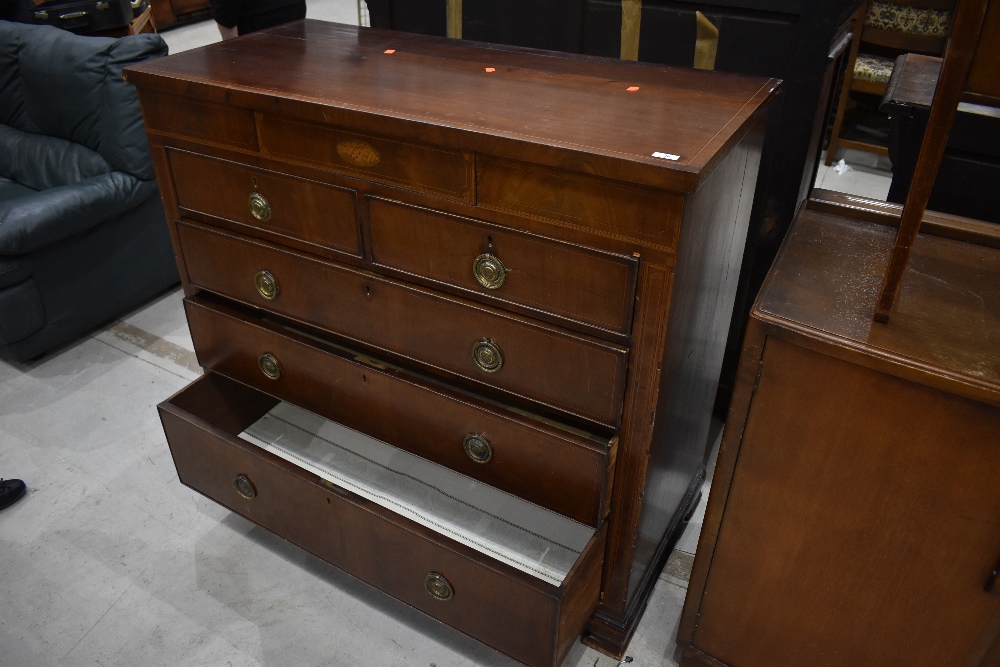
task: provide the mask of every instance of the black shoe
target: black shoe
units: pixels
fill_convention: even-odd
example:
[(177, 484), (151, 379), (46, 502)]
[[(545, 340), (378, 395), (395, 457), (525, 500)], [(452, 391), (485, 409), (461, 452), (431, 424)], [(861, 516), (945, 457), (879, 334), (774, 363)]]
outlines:
[(25, 494), (26, 486), (22, 480), (18, 479), (8, 479), (6, 480), (0, 480), (0, 510), (6, 509), (17, 501)]

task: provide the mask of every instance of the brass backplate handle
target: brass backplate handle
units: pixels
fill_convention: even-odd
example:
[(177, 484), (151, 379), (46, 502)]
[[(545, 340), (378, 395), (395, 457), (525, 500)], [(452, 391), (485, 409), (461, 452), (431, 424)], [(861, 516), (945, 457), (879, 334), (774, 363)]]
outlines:
[(261, 222), (265, 222), (269, 220), (272, 212), (271, 207), (267, 199), (258, 192), (254, 191), (250, 196), (248, 200), (248, 204), (251, 215), (257, 220)]
[(254, 277), (254, 283), (260, 295), (267, 300), (274, 300), (279, 294), (279, 287), (277, 282), (273, 275), (268, 270), (261, 270), (256, 273)]
[(475, 343), (472, 352), (473, 358), (477, 366), (484, 371), (488, 373), (494, 373), (499, 371), (502, 367), (504, 362), (504, 358), (501, 350), (491, 339), (483, 339)]
[(440, 601), (448, 601), (453, 597), (454, 592), (450, 584), (443, 575), (431, 571), (425, 578), (425, 588), (431, 596)]
[(256, 490), (253, 484), (245, 474), (238, 474), (234, 480), (233, 484), (237, 492), (244, 498), (248, 500), (254, 498), (257, 494)]
[(277, 359), (270, 353), (263, 353), (258, 358), (258, 365), (263, 374), (270, 379), (275, 380), (280, 379), (282, 372), (281, 366)]
[(372, 168), (378, 165), (381, 161), (381, 157), (378, 151), (368, 143), (364, 141), (355, 139), (339, 141), (336, 148), (338, 155), (345, 161), (353, 165), (364, 168)]
[(507, 272), (505, 267), (498, 257), (490, 253), (484, 253), (476, 257), (473, 262), (473, 272), (478, 282), (484, 287), (493, 290), (498, 289), (505, 283)]
[(463, 448), (470, 459), (477, 463), (485, 464), (491, 460), (493, 456), (493, 450), (488, 440), (483, 436), (479, 434), (469, 434), (464, 437)]

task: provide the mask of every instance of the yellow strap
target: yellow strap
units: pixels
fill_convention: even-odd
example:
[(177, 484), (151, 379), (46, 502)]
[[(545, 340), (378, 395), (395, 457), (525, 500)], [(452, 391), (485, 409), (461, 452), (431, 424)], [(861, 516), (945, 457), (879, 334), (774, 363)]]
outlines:
[(638, 57), (640, 33), (641, 14), (642, 0), (622, 0), (621, 46), (620, 51), (620, 59), (636, 61)]
[(719, 31), (702, 12), (696, 11), (696, 17), (697, 33), (693, 67), (697, 69), (714, 70), (719, 38)]
[(447, 37), (451, 38), (462, 39), (462, 0), (447, 0)]

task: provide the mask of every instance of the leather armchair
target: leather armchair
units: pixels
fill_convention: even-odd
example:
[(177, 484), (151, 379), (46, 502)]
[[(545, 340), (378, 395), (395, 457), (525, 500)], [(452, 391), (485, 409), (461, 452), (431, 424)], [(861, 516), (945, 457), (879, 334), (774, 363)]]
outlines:
[(123, 66), (167, 54), (167, 46), (157, 34), (145, 34), (117, 39), (79, 36), (53, 28), (0, 21), (0, 356), (19, 361), (29, 360), (90, 330), (136, 306), (179, 280), (135, 90), (122, 79)]

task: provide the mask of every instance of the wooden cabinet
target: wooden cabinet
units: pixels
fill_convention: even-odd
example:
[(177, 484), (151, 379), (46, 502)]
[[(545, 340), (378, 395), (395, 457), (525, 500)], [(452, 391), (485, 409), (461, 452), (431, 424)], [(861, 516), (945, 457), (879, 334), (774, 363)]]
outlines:
[(888, 324), (871, 322), (900, 209), (846, 198), (813, 200), (798, 217), (754, 309), (741, 363), (738, 389), (726, 428), (678, 639), (685, 650), (684, 665), (775, 666), (811, 665), (990, 666), (1000, 664), (1000, 357), (1000, 235), (985, 225), (930, 213), (914, 247), (900, 295)]
[(210, 18), (212, 10), (210, 0), (151, 0), (151, 6), (153, 15), (157, 28), (161, 30), (172, 26)]
[[(551, 54), (306, 21), (131, 68), (127, 79), (137, 84), (186, 296), (186, 309), (198, 358), (209, 374), (159, 407), (181, 482), (380, 589), (529, 665), (557, 665), (578, 637), (611, 652), (623, 651), (704, 476), (705, 444), (752, 201), (772, 80)], [(307, 454), (252, 440), (251, 430), (291, 406), (309, 411), (327, 428), (416, 467), (430, 465), (443, 486), (463, 479), (464, 512), (492, 493), (524, 521), (516, 525), (482, 507), (481, 521), (503, 531), (522, 530), (531, 545), (550, 544), (561, 565), (553, 570), (544, 551), (536, 565), (441, 523), (363, 485), (349, 487)], [(338, 445), (315, 432), (313, 445), (332, 461)], [(547, 525), (567, 540), (528, 526)], [(442, 491), (440, 506), (459, 501)]]

